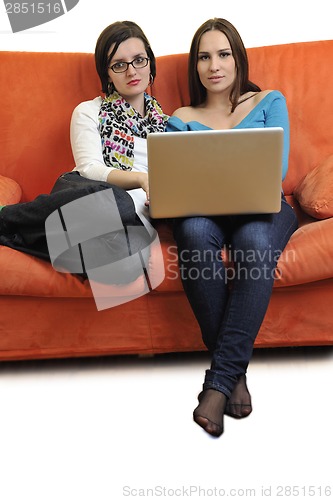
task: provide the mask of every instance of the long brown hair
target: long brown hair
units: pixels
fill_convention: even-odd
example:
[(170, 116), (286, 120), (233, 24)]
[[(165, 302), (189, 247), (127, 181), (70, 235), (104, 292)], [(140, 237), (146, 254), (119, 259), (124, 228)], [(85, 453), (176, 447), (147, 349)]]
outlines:
[(207, 94), (206, 89), (202, 84), (199, 77), (197, 69), (198, 55), (199, 46), (202, 35), (208, 31), (215, 30), (221, 31), (227, 38), (230, 44), (236, 67), (236, 76), (234, 84), (231, 90), (230, 97), (233, 112), (237, 105), (240, 96), (247, 92), (253, 91), (257, 92), (261, 90), (258, 86), (250, 81), (248, 77), (249, 73), (249, 68), (248, 59), (245, 47), (241, 38), (235, 27), (227, 20), (220, 18), (214, 18), (208, 20), (200, 26), (194, 35), (192, 41), (189, 54), (188, 73), (190, 100), (190, 104), (195, 107), (205, 102)]

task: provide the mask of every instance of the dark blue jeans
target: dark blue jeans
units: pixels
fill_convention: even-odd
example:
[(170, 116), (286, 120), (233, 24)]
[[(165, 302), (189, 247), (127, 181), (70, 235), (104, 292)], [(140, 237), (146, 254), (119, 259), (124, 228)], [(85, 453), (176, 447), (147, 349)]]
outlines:
[[(271, 295), (275, 277), (275, 270), (277, 261), (292, 234), (297, 228), (297, 218), (292, 208), (282, 196), (281, 211), (275, 214), (222, 216), (218, 217), (191, 217), (174, 220), (174, 234), (178, 247), (179, 267), (183, 286), (191, 306), (201, 329), (203, 340), (212, 355), (211, 367), (206, 373), (203, 389), (216, 389), (229, 397), (239, 377), (245, 373), (252, 355), (254, 342), (265, 315)], [(229, 270), (231, 276), (227, 277), (227, 271), (221, 257), (223, 247), (235, 266)]]

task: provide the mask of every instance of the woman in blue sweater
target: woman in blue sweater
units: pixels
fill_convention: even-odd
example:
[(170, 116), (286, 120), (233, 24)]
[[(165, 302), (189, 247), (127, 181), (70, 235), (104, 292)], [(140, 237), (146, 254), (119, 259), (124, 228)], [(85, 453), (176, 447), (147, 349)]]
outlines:
[[(245, 417), (252, 412), (251, 399), (246, 382), (246, 371), (252, 354), (254, 342), (265, 315), (272, 291), (277, 260), (297, 226), (297, 220), (292, 208), (285, 200), (281, 188), (281, 212), (274, 214), (179, 218), (175, 220), (174, 233), (177, 243), (183, 286), (201, 329), (204, 342), (211, 354), (211, 366), (206, 372), (202, 391), (198, 396), (199, 404), (193, 414), (195, 422), (213, 436), (220, 436), (223, 431), (223, 420), (224, 414), (237, 418)], [(288, 169), (289, 139), (289, 128), (288, 113), (284, 96), (277, 90), (262, 90), (248, 79), (248, 61), (246, 51), (240, 35), (231, 23), (223, 19), (216, 18), (207, 21), (199, 27), (192, 40), (189, 58), (189, 73), (190, 105), (176, 110), (167, 127), (168, 131), (271, 127), (284, 127), (283, 181)], [(235, 266), (231, 287), (227, 279), (220, 251), (226, 246)], [(207, 266), (211, 267), (211, 279), (207, 279)], [(192, 252), (194, 259), (188, 259)]]

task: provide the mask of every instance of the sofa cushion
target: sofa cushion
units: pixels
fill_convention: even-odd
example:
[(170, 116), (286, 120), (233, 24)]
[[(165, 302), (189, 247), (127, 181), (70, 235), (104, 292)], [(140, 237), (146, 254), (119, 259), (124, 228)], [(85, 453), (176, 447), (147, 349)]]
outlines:
[(295, 188), (294, 195), (302, 208), (307, 214), (318, 219), (325, 219), (333, 216), (333, 155), (331, 155), (322, 162), (315, 168), (308, 172)]
[(103, 309), (103, 304), (107, 302), (107, 307), (114, 307), (110, 304), (117, 302), (117, 305), (129, 301), (128, 296), (132, 300), (148, 292), (145, 278), (141, 276), (131, 284), (127, 285), (105, 285), (65, 272), (59, 272), (54, 269), (50, 263), (38, 258), (13, 249), (5, 246), (0, 246), (0, 296), (15, 296), (71, 298), (94, 298), (98, 305), (98, 309)]
[(0, 175), (0, 205), (5, 205), (18, 203), (21, 200), (22, 192), (21, 188), (17, 182), (7, 177)]

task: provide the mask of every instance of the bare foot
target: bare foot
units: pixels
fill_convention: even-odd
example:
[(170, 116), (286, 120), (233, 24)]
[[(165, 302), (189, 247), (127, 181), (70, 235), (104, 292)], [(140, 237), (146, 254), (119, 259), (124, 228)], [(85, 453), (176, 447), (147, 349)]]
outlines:
[(238, 419), (246, 417), (252, 412), (251, 396), (248, 390), (246, 382), (246, 376), (244, 375), (239, 378), (239, 379), (227, 403), (226, 407), (225, 414), (234, 418), (238, 418)]
[(223, 433), (223, 416), (227, 401), (227, 397), (222, 393), (213, 389), (206, 389), (199, 396), (199, 404), (193, 413), (194, 421), (205, 430), (205, 431), (213, 436), (218, 437)]

